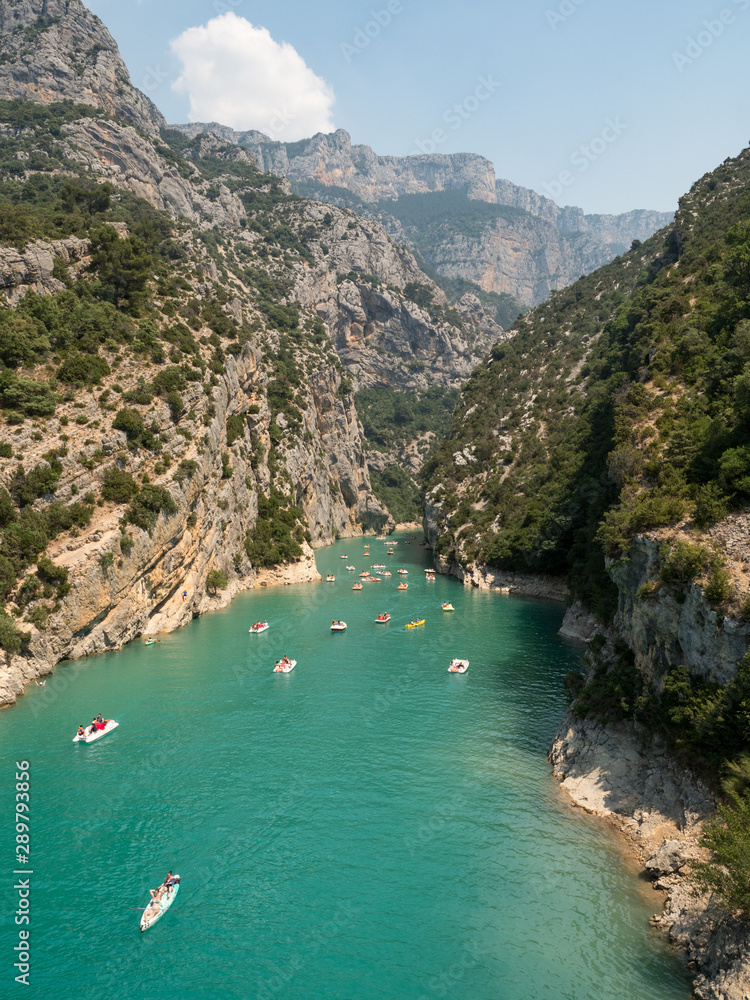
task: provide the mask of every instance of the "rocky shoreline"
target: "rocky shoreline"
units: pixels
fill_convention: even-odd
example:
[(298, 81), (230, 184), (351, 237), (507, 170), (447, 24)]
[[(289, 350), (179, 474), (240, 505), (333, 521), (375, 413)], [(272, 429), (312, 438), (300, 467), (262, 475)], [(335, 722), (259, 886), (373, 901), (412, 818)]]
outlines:
[(750, 929), (716, 907), (708, 895), (695, 895), (689, 872), (689, 861), (702, 855), (698, 843), (704, 819), (714, 810), (714, 800), (709, 790), (678, 764), (659, 741), (629, 722), (605, 725), (590, 719), (580, 720), (568, 712), (558, 728), (549, 755), (555, 777), (573, 805), (601, 818), (626, 839), (656, 890), (664, 894), (664, 909), (651, 920), (683, 954), (693, 979), (694, 996), (702, 1000), (750, 1000)]
[(507, 595), (526, 596), (564, 602), (569, 594), (566, 581), (562, 578), (547, 576), (516, 573), (497, 570), (483, 565), (471, 564), (465, 567), (435, 554), (435, 566), (438, 573), (455, 577), (466, 586), (472, 586), (479, 589), (497, 592)]
[[(257, 587), (273, 587), (318, 581), (322, 579), (317, 570), (313, 551), (306, 544), (304, 555), (299, 561), (251, 572), (247, 575), (233, 577), (225, 588), (212, 595), (204, 590), (195, 594), (188, 589), (188, 598), (182, 600), (182, 590), (173, 592), (170, 598), (160, 607), (159, 612), (150, 616), (145, 631), (125, 631), (97, 629), (84, 638), (83, 642), (61, 659), (40, 655), (32, 657), (14, 656), (9, 663), (5, 654), (0, 661), (0, 708), (10, 707), (25, 691), (25, 687), (36, 680), (52, 675), (62, 662), (71, 666), (89, 656), (120, 649), (141, 636), (165, 635), (178, 630), (204, 614), (226, 608), (237, 595)], [(185, 588), (192, 588), (192, 580), (185, 579)], [(59, 685), (67, 686), (64, 671)]]

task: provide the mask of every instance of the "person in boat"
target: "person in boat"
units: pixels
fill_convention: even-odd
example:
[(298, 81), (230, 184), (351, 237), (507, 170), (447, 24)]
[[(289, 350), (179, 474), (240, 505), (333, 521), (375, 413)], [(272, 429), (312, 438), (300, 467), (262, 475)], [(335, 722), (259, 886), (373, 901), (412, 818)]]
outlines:
[(105, 721), (102, 717), (101, 713), (100, 712), (97, 716), (96, 720), (97, 726), (104, 725), (105, 725)]
[(173, 875), (170, 869), (162, 884), (159, 889), (165, 891), (169, 895), (174, 885), (178, 883), (179, 879)]
[(85, 738), (86, 734), (86, 731), (82, 725), (79, 725), (77, 734), (79, 738)]

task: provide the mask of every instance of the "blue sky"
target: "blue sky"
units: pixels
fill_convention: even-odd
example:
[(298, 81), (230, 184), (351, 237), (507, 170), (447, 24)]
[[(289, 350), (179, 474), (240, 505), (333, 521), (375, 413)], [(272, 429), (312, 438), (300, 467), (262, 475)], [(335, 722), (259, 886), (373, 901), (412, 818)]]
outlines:
[(620, 212), (635, 208), (672, 210), (693, 181), (750, 143), (750, 0), (504, 0), (343, 2), (332, 0), (323, 6), (290, 0), (91, 0), (87, 4), (107, 25), (120, 46), (135, 85), (147, 92), (171, 123), (188, 121), (192, 111), (215, 111), (237, 127), (256, 127), (287, 140), (335, 125), (382, 154), (407, 155), (422, 151), (479, 153), (493, 161), (497, 175), (591, 212)]

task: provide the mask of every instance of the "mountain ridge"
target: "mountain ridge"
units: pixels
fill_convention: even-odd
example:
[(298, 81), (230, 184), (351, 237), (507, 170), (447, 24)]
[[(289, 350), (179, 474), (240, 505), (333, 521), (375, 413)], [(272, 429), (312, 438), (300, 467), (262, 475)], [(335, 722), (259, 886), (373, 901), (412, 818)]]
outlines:
[[(341, 205), (344, 192), (350, 193), (349, 207), (378, 218), (390, 233), (419, 251), (430, 266), (448, 278), (459, 277), (479, 285), (485, 291), (513, 296), (524, 306), (539, 304), (551, 290), (559, 289), (625, 251), (635, 239), (644, 240), (671, 221), (672, 214), (637, 209), (620, 215), (587, 215), (577, 206), (559, 207), (553, 200), (496, 176), (492, 162), (473, 153), (420, 154), (404, 157), (378, 155), (367, 145), (354, 145), (344, 129), (288, 144), (276, 141), (255, 130), (240, 132), (213, 122), (172, 126), (190, 138), (209, 133), (252, 152), (261, 170), (288, 178), (297, 192)], [(399, 214), (389, 206), (402, 198), (436, 196), (448, 192), (463, 193), (468, 201), (521, 210), (525, 215), (509, 222), (491, 211), (485, 214), (485, 228), (457, 245), (451, 234), (415, 232), (400, 225)]]

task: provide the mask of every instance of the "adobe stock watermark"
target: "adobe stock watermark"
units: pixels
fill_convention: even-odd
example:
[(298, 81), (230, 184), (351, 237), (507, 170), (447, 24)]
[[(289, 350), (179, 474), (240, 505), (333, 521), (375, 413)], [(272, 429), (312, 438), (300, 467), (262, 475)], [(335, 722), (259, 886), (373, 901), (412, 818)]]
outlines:
[(434, 153), (440, 145), (444, 144), (450, 138), (450, 133), (456, 131), (486, 102), (490, 99), (502, 85), (490, 75), (478, 77), (477, 84), (473, 91), (462, 100), (456, 102), (446, 109), (442, 116), (442, 121), (449, 129), (441, 127), (433, 129), (428, 136), (420, 140), (415, 140), (415, 149), (413, 155)]
[(586, 0), (563, 0), (556, 10), (549, 9), (545, 12), (547, 20), (552, 29), (556, 31), (559, 25), (564, 23), (574, 16)]
[(396, 17), (404, 12), (405, 8), (403, 0), (389, 0), (383, 8), (370, 10), (370, 18), (363, 24), (356, 28), (350, 41), (340, 43), (339, 47), (347, 62), (351, 63), (353, 58), (369, 47), (371, 43), (381, 35), (382, 31), (390, 25)]
[[(570, 164), (577, 168), (579, 174), (586, 172), (591, 166), (604, 155), (609, 148), (629, 127), (617, 117), (613, 120), (607, 117), (602, 132), (587, 144), (580, 147), (573, 152), (570, 157)], [(543, 185), (549, 197), (553, 199), (559, 198), (565, 188), (573, 185), (577, 177), (574, 173), (567, 169), (560, 172), (555, 180)]]
[[(730, 7), (724, 7), (715, 18), (704, 20), (701, 30), (694, 36), (687, 37), (685, 51), (674, 51), (671, 57), (677, 69), (681, 73), (703, 55), (705, 51), (713, 45), (715, 41), (723, 35), (727, 27), (735, 23), (737, 19), (736, 12)], [(746, 11), (750, 5), (750, 0), (732, 0), (732, 5), (742, 12)]]

